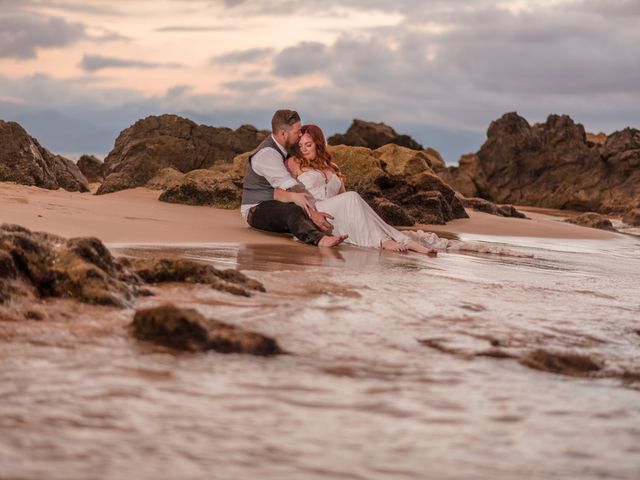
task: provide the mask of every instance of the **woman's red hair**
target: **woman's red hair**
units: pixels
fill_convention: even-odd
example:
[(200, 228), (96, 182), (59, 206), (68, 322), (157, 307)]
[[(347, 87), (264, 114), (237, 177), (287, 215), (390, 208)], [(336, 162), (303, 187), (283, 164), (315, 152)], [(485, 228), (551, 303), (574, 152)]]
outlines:
[(331, 153), (328, 151), (325, 137), (320, 127), (316, 125), (311, 124), (302, 126), (300, 135), (309, 134), (316, 147), (316, 158), (313, 160), (304, 159), (297, 144), (295, 148), (295, 155), (299, 161), (301, 170), (309, 169), (324, 170), (328, 168), (334, 171), (337, 176), (344, 181), (345, 178), (337, 164), (333, 161)]

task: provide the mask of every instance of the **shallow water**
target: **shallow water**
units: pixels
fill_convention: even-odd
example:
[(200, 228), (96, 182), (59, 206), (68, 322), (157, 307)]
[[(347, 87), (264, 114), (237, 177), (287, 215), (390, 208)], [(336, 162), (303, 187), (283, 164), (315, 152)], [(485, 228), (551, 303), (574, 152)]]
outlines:
[[(445, 253), (436, 258), (345, 247), (324, 252), (293, 242), (289, 247), (224, 245), (112, 246), (118, 255), (176, 254), (213, 263), (217, 267), (238, 268), (264, 283), (268, 292), (242, 299), (201, 286), (173, 285), (156, 289), (158, 296), (140, 299), (139, 305), (151, 305), (168, 300), (198, 309), (204, 314), (273, 336), (290, 355), (268, 358), (213, 353), (181, 354), (135, 341), (126, 330), (133, 312), (81, 307), (62, 301), (41, 308), (69, 312), (66, 318), (1, 326), (0, 362), (0, 478), (83, 479), (87, 478), (356, 479), (419, 478), (456, 479), (640, 478), (640, 382), (621, 378), (623, 372), (640, 373), (640, 241), (632, 236), (605, 242), (467, 236), (462, 239), (505, 243), (508, 248), (534, 257)], [(502, 359), (479, 355), (495, 347), (517, 358), (535, 349), (586, 354), (604, 365), (597, 378), (578, 378), (534, 370), (511, 358)]]

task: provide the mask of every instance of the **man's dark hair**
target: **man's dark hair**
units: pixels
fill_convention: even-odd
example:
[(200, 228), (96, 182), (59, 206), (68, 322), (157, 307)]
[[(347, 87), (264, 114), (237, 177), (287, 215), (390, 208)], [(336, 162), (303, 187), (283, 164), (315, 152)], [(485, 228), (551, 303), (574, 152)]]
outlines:
[(272, 118), (272, 133), (276, 134), (279, 130), (289, 130), (290, 127), (296, 123), (301, 121), (299, 114), (295, 111), (286, 109), (282, 109), (275, 112)]

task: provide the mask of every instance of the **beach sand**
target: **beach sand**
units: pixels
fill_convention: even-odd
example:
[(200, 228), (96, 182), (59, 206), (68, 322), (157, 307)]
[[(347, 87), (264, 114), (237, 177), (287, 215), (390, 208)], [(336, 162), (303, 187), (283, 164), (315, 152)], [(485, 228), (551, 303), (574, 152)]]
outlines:
[[(159, 191), (142, 188), (137, 188), (99, 196), (88, 193), (68, 192), (64, 190), (49, 190), (0, 181), (0, 223), (14, 223), (36, 231), (46, 231), (67, 237), (84, 236), (95, 236), (108, 243), (152, 243), (156, 244), (189, 243), (287, 244), (291, 241), (288, 236), (261, 232), (248, 228), (237, 210), (225, 210), (202, 206), (177, 205), (158, 201)], [(471, 234), (497, 236), (523, 236), (530, 237), (604, 240), (618, 238), (619, 234), (563, 223), (557, 215), (531, 210), (525, 212), (530, 219), (505, 218), (468, 210), (470, 218), (454, 220), (444, 225), (417, 225), (412, 228), (444, 234)]]

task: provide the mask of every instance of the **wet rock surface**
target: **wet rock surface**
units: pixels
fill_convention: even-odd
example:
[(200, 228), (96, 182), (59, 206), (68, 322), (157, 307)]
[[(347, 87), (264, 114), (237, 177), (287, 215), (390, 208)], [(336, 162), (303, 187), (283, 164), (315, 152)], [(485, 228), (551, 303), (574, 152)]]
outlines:
[(519, 211), (513, 205), (497, 205), (487, 200), (478, 197), (468, 198), (459, 198), (465, 208), (471, 208), (474, 210), (498, 216), (518, 218), (527, 218), (525, 214)]
[(207, 284), (218, 290), (242, 296), (250, 296), (252, 291), (265, 292), (264, 286), (259, 282), (250, 278), (236, 270), (221, 270), (210, 265), (196, 262), (181, 258), (153, 258), (147, 259), (126, 257), (119, 259), (119, 265), (136, 275), (143, 281), (149, 283), (155, 283), (178, 282)]
[(542, 349), (537, 349), (525, 355), (519, 360), (522, 365), (538, 370), (559, 374), (571, 376), (587, 376), (602, 369), (602, 365), (589, 356), (575, 353), (559, 352), (553, 352)]
[(391, 127), (383, 123), (370, 122), (358, 119), (354, 119), (348, 130), (343, 134), (336, 134), (328, 138), (327, 143), (330, 145), (343, 145), (364, 147), (376, 149), (384, 145), (392, 143), (398, 145), (417, 150), (421, 150), (424, 148), (408, 135), (399, 134)]
[(264, 288), (262, 284), (235, 270), (221, 270), (210, 265), (179, 258), (161, 258), (143, 259), (115, 258), (98, 238), (87, 237), (66, 239), (49, 233), (33, 232), (20, 226), (5, 224), (0, 226), (0, 304), (7, 306), (25, 304), (37, 299), (56, 298), (70, 298), (85, 303), (121, 307), (131, 306), (136, 296), (151, 294), (144, 283), (156, 283), (177, 282), (206, 284), (217, 290), (247, 297), (258, 291), (263, 292)]
[(174, 115), (150, 116), (140, 120), (119, 134), (114, 147), (105, 160), (105, 181), (96, 193), (101, 194), (145, 185), (159, 170), (170, 167), (182, 173), (186, 173), (197, 169), (206, 169), (212, 166), (222, 164), (230, 164), (235, 156), (255, 148), (268, 133), (249, 125), (244, 125), (235, 130), (228, 128), (199, 125), (190, 120)]
[(629, 211), (622, 217), (622, 221), (628, 225), (633, 226), (640, 226), (640, 208), (636, 208)]
[(103, 162), (93, 155), (82, 155), (78, 160), (76, 164), (82, 173), (90, 183), (96, 183), (104, 181), (104, 166)]
[(270, 356), (284, 353), (275, 340), (259, 333), (248, 331), (239, 327), (225, 323), (215, 319), (206, 318), (194, 309), (180, 308), (170, 304), (136, 311), (131, 327), (134, 335), (138, 339), (181, 350), (192, 351), (199, 351), (214, 350), (221, 353), (241, 353), (265, 356)]
[(514, 111), (491, 123), (487, 133), (487, 139), (477, 154), (461, 159), (459, 166), (441, 174), (442, 178), (467, 197), (481, 197), (495, 202), (604, 213), (621, 212), (640, 207), (640, 131), (629, 128), (610, 134), (602, 143), (588, 140), (584, 128), (565, 115), (550, 115), (544, 123), (531, 125)]
[(0, 120), (0, 181), (7, 181), (54, 190), (60, 188), (70, 191), (88, 192), (89, 188), (87, 180), (77, 166), (70, 160), (62, 156), (53, 154), (44, 148), (17, 123)]
[(592, 212), (588, 212), (565, 220), (566, 222), (586, 227), (612, 231), (616, 231), (611, 221), (607, 217), (597, 213)]

